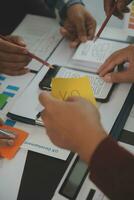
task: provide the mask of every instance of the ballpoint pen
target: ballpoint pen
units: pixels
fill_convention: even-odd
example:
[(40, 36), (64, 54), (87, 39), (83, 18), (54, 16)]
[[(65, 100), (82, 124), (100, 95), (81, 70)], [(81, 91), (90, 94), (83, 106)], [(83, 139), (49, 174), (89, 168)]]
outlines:
[[(27, 55), (32, 58), (38, 61), (44, 65), (45, 65), (50, 68), (53, 68), (53, 66), (46, 61), (44, 60), (32, 53), (27, 50)], [(0, 38), (13, 44), (19, 45), (16, 43), (11, 41), (6, 37), (0, 34)]]

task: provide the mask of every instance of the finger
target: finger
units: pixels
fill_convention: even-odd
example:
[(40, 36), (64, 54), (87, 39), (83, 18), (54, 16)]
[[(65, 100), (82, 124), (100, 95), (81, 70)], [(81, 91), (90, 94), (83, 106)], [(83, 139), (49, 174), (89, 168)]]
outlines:
[(108, 16), (111, 11), (111, 9), (113, 6), (115, 2), (114, 0), (104, 0), (104, 9), (107, 16)]
[(110, 73), (104, 76), (103, 79), (107, 82), (115, 83), (130, 82), (134, 82), (134, 77), (133, 73), (130, 72), (132, 71), (127, 70), (126, 71), (118, 72), (116, 72)]
[(66, 100), (66, 102), (80, 102), (87, 101), (85, 99), (79, 96), (70, 96), (72, 97), (68, 97)]
[(112, 14), (122, 20), (124, 16), (124, 14), (118, 10), (116, 9), (114, 13)]
[(61, 28), (60, 31), (61, 35), (66, 38), (70, 40), (74, 40), (76, 37), (76, 35), (74, 31), (72, 30), (70, 30), (70, 31), (64, 28)]
[(41, 104), (45, 107), (47, 107), (47, 105), (49, 105), (52, 100), (53, 102), (53, 98), (54, 99), (50, 93), (50, 92), (45, 91), (43, 92), (39, 95), (39, 100)]
[(7, 146), (13, 146), (14, 142), (14, 140), (10, 139), (0, 139), (0, 147)]
[(81, 16), (80, 16), (76, 22), (76, 30), (78, 37), (81, 42), (86, 42), (87, 40), (87, 32), (85, 24), (85, 17)]
[(23, 47), (26, 47), (26, 43), (24, 41), (22, 37), (18, 36), (9, 36), (8, 39), (9, 37), (10, 41)]
[(26, 67), (28, 63), (26, 62), (19, 63), (5, 62), (0, 62), (0, 70), (1, 72), (7, 69), (12, 71), (17, 70), (25, 69), (23, 68)]
[(117, 3), (117, 9), (121, 12), (123, 12), (127, 7), (127, 5), (132, 1), (130, 0), (123, 0), (125, 1), (121, 0), (118, 0)]
[(130, 12), (130, 9), (127, 7), (123, 9), (123, 13), (127, 13)]
[(26, 54), (27, 54), (27, 50), (23, 47), (17, 45), (7, 41), (5, 41), (2, 39), (0, 39), (0, 51), (11, 53)]
[(61, 27), (60, 30), (61, 35), (64, 37), (68, 37), (69, 35), (68, 31), (63, 27)]
[(92, 17), (92, 21), (91, 23), (91, 18), (87, 17), (86, 28), (87, 26), (87, 38), (88, 40), (92, 40), (94, 38), (96, 27), (96, 22)]
[(29, 69), (26, 68), (25, 70), (25, 68), (23, 69), (18, 70), (14, 71), (16, 70), (7, 69), (3, 70), (2, 73), (13, 76), (21, 75), (25, 74), (29, 72)]
[(71, 40), (69, 44), (70, 48), (76, 48), (80, 43), (80, 41), (77, 37), (76, 39), (72, 41)]
[(28, 62), (27, 63), (31, 61), (31, 58), (27, 55), (22, 54), (10, 53), (0, 51), (0, 61), (5, 61), (18, 63), (21, 62), (26, 62), (24, 63)]
[(113, 69), (118, 65), (124, 63), (126, 60), (127, 62), (127, 56), (126, 58), (125, 50), (123, 49), (121, 50), (120, 50), (112, 54), (104, 63), (99, 69), (98, 72), (100, 76), (104, 76), (105, 74)]

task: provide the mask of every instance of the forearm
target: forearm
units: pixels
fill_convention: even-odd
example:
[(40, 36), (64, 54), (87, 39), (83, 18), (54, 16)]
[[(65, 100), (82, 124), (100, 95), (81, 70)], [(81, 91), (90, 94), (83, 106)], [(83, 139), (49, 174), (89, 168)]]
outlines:
[(80, 4), (84, 5), (83, 1), (81, 0), (58, 0), (57, 3), (57, 5), (56, 6), (59, 11), (60, 18), (63, 20), (65, 19), (67, 14), (65, 13), (67, 13), (67, 9), (71, 6), (75, 4)]
[(103, 140), (99, 146), (97, 148), (92, 157), (90, 164), (90, 172), (91, 170), (90, 178), (104, 194), (106, 194), (110, 199), (115, 200), (120, 200), (118, 199), (125, 200), (130, 200), (134, 199), (134, 175), (133, 171), (134, 167), (134, 156), (132, 155), (117, 144), (111, 137), (107, 137), (107, 138)]

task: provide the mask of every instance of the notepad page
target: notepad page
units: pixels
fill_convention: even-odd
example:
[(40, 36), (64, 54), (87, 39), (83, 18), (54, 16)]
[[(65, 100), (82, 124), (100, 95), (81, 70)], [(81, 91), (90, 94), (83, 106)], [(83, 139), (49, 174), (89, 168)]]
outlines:
[(129, 45), (125, 43), (118, 42), (102, 39), (98, 39), (96, 42), (92, 41), (88, 41), (85, 43), (80, 44), (72, 58), (73, 60), (80, 64), (83, 64), (83, 66), (87, 66), (92, 69), (92, 67), (96, 68), (96, 69), (114, 52), (127, 46)]

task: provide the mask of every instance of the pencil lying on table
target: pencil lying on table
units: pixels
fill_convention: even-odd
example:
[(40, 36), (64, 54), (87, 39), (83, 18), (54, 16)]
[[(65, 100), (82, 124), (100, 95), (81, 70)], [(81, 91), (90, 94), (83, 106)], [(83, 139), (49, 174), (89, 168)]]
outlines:
[[(50, 68), (53, 68), (53, 66), (46, 61), (42, 59), (34, 54), (28, 51), (27, 50), (27, 55), (33, 59), (37, 60), (38, 61), (44, 65), (45, 65)], [(6, 37), (2, 35), (0, 35), (0, 38), (13, 44), (15, 44), (19, 46), (20, 45), (16, 43), (11, 41)]]
[(116, 8), (116, 3), (115, 3), (109, 14), (106, 18), (99, 30), (94, 39), (94, 42), (99, 38), (102, 32), (110, 19)]

